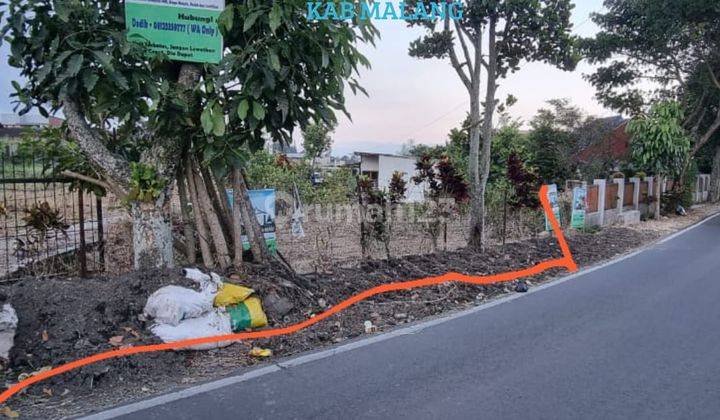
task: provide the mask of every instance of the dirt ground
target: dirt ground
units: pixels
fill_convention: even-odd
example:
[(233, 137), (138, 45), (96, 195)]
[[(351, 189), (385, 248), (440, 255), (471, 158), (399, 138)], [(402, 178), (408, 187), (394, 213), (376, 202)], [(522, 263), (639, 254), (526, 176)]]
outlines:
[[(366, 334), (364, 324), (368, 320), (380, 331), (450, 311), (468, 308), (507, 293), (514, 293), (514, 282), (487, 286), (450, 284), (382, 295), (360, 303), (303, 331), (287, 336), (236, 343), (227, 348), (202, 352), (166, 352), (138, 355), (92, 365), (37, 384), (10, 400), (9, 406), (25, 418), (59, 418), (83, 413), (159, 393), (182, 385), (224, 376), (246, 367), (341, 342)], [(159, 342), (148, 331), (149, 324), (138, 318), (149, 295), (163, 285), (172, 284), (194, 287), (177, 269), (89, 279), (36, 279), (0, 286), (0, 299), (14, 305), (20, 320), (9, 367), (3, 374), (4, 384), (16, 383), (19, 375), (122, 346)], [(482, 254), (467, 250), (405, 257), (391, 261), (366, 261), (349, 268), (337, 268), (330, 274), (302, 277), (307, 291), (291, 286), (287, 272), (273, 267), (247, 265), (247, 273), (232, 275), (233, 281), (252, 287), (262, 298), (272, 328), (299, 322), (356, 293), (384, 283), (407, 280), (454, 271), (475, 275), (493, 274), (523, 268), (561, 255), (554, 237), (546, 237), (488, 248)], [(718, 205), (691, 210), (691, 215), (642, 224), (633, 228), (610, 227), (596, 232), (574, 232), (566, 235), (577, 264), (585, 267), (637, 248), (719, 210)], [(254, 359), (247, 354), (253, 345), (271, 349), (274, 357), (268, 359)], [(559, 268), (528, 279), (530, 287), (563, 273)]]

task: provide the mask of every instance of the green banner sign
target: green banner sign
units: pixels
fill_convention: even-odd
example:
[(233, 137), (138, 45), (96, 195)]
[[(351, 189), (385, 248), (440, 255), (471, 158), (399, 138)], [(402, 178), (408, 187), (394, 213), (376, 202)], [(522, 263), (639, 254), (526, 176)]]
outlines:
[[(554, 216), (559, 225), (561, 224), (560, 212), (560, 208), (558, 200), (558, 193), (556, 184), (549, 184), (547, 191), (547, 197)], [(552, 231), (552, 226), (548, 218), (547, 214), (545, 214), (545, 225), (547, 231)]]
[(571, 219), (571, 227), (577, 229), (582, 229), (585, 225), (585, 219), (587, 204), (586, 205), (587, 195), (587, 188), (583, 186), (581, 187), (575, 187), (573, 190), (573, 197)]
[(126, 24), (129, 40), (147, 45), (152, 53), (162, 52), (168, 55), (172, 60), (205, 63), (217, 63), (222, 59), (223, 45), (223, 39), (219, 31), (217, 20), (224, 7), (224, 0), (126, 0), (125, 4)]

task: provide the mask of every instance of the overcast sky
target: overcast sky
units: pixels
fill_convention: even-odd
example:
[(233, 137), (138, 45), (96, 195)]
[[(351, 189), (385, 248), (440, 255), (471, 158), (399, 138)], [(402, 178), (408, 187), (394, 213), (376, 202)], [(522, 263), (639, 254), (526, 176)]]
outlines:
[[(409, 43), (421, 34), (421, 30), (407, 27), (403, 22), (377, 20), (376, 24), (382, 36), (375, 47), (363, 45), (362, 49), (372, 64), (372, 69), (362, 71), (360, 80), (370, 96), (354, 96), (348, 91), (347, 107), (353, 118), (352, 122), (342, 116), (334, 137), (333, 155), (342, 155), (357, 151), (396, 152), (405, 141), (411, 138), (419, 143), (434, 144), (443, 143), (450, 129), (459, 125), (469, 109), (467, 94), (459, 79), (447, 60), (420, 60), (409, 57), (407, 53)], [(563, 72), (547, 65), (536, 63), (525, 63), (518, 72), (501, 81), (498, 98), (511, 94), (518, 98), (518, 102), (511, 110), (511, 114), (527, 122), (548, 99), (564, 97), (590, 114), (601, 115), (612, 115), (611, 111), (604, 109), (594, 98), (594, 89), (582, 77), (592, 69), (582, 62), (574, 73)], [(572, 17), (575, 33), (587, 36), (591, 35), (598, 29), (589, 19), (590, 12), (602, 10), (602, 0), (579, 0)], [(0, 112), (11, 112), (12, 107), (8, 96), (12, 90), (10, 81), (17, 78), (17, 72), (9, 67), (3, 58), (0, 76)], [(0, 52), (4, 58), (8, 54), (8, 45), (4, 44)]]
[[(335, 133), (334, 155), (342, 155), (355, 151), (396, 152), (402, 143), (411, 138), (420, 143), (433, 144), (443, 143), (450, 129), (459, 125), (469, 109), (468, 95), (448, 60), (420, 60), (407, 56), (408, 45), (423, 31), (409, 28), (399, 21), (375, 21), (383, 37), (374, 47), (368, 46), (361, 48), (372, 64), (372, 68), (361, 73), (361, 83), (368, 91), (369, 97), (348, 95), (347, 107), (352, 116), (352, 122), (343, 117)], [(513, 116), (528, 121), (548, 99), (565, 97), (592, 115), (613, 115), (611, 111), (603, 108), (594, 98), (594, 89), (581, 77), (592, 69), (582, 62), (575, 72), (564, 72), (541, 63), (525, 63), (518, 72), (501, 81), (497, 98), (503, 99), (510, 93), (518, 98), (518, 103), (510, 109)], [(598, 29), (589, 18), (590, 12), (602, 11), (602, 0), (581, 0), (576, 3), (572, 19), (575, 33), (589, 37)]]

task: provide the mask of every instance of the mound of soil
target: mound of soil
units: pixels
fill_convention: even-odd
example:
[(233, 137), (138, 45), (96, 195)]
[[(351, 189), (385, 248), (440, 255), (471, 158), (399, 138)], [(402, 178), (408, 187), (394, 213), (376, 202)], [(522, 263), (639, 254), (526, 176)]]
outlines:
[[(19, 374), (33, 372), (47, 366), (54, 366), (83, 357), (122, 346), (160, 342), (148, 331), (146, 323), (139, 319), (148, 296), (163, 285), (173, 284), (194, 288), (194, 283), (181, 275), (180, 270), (156, 270), (135, 273), (120, 277), (81, 279), (28, 279), (1, 288), (3, 294), (16, 310), (19, 320), (14, 346), (10, 353), (10, 370), (4, 373), (4, 382), (15, 382)], [(113, 364), (116, 371), (111, 375), (121, 376), (129, 371), (146, 372), (152, 374), (155, 369), (173, 365), (182, 360), (182, 355), (175, 353), (161, 353), (149, 358), (129, 358), (120, 363)], [(107, 366), (95, 365), (48, 380), (45, 384), (45, 388), (61, 383), (64, 388), (92, 388), (95, 380), (109, 373)]]
[[(369, 320), (378, 331), (431, 316), (476, 305), (495, 296), (514, 291), (514, 282), (483, 286), (460, 284), (449, 284), (380, 295), (359, 303), (324, 321), (292, 335), (238, 343), (226, 348), (203, 352), (166, 352), (143, 354), (99, 363), (55, 377), (30, 388), (25, 396), (13, 399), (12, 404), (23, 413), (40, 413), (44, 416), (79, 414), (93, 408), (111, 405), (183, 384), (220, 376), (237, 368), (267, 361), (250, 357), (247, 350), (252, 346), (270, 347), (276, 357), (286, 356), (341, 342), (366, 333), (364, 323)], [(149, 324), (139, 319), (148, 296), (163, 285), (174, 284), (193, 288), (195, 283), (183, 278), (180, 269), (148, 272), (137, 272), (115, 277), (100, 277), (92, 279), (36, 279), (0, 286), (0, 291), (15, 308), (20, 318), (9, 370), (5, 372), (4, 383), (15, 383), (20, 373), (28, 373), (124, 345), (139, 345), (159, 342), (148, 331)], [(486, 275), (524, 268), (561, 255), (555, 238), (545, 237), (499, 246), (492, 246), (479, 253), (469, 249), (405, 257), (388, 261), (363, 261), (352, 267), (336, 268), (332, 273), (294, 278), (277, 265), (263, 266), (247, 264), (244, 273), (226, 273), (232, 282), (252, 287), (262, 299), (272, 328), (300, 322), (355, 294), (381, 284), (443, 274), (450, 271), (476, 275)], [(578, 264), (582, 266), (611, 257), (647, 242), (647, 235), (630, 229), (612, 228), (595, 233), (576, 233), (569, 236), (568, 241)], [(531, 285), (563, 271), (556, 268), (529, 279)], [(92, 390), (92, 397), (82, 397)]]

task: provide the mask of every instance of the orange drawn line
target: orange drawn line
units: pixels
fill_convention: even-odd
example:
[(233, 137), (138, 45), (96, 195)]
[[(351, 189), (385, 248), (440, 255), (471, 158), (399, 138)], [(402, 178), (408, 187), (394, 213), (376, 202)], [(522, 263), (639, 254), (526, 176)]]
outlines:
[(562, 267), (572, 272), (578, 270), (558, 222), (555, 218), (547, 198), (547, 186), (542, 186), (540, 190), (541, 203), (555, 233), (564, 257), (541, 262), (525, 269), (485, 276), (473, 276), (452, 272), (442, 275), (401, 282), (395, 282), (377, 286), (350, 297), (327, 310), (309, 319), (289, 326), (273, 329), (183, 340), (169, 343), (131, 347), (104, 352), (63, 364), (45, 372), (40, 373), (11, 386), (0, 395), (0, 404), (22, 390), (34, 384), (49, 378), (87, 365), (105, 360), (137, 354), (186, 348), (193, 345), (250, 339), (267, 338), (295, 333), (321, 321), (361, 301), (380, 294), (453, 282), (483, 285), (509, 281), (538, 274), (548, 269)]

